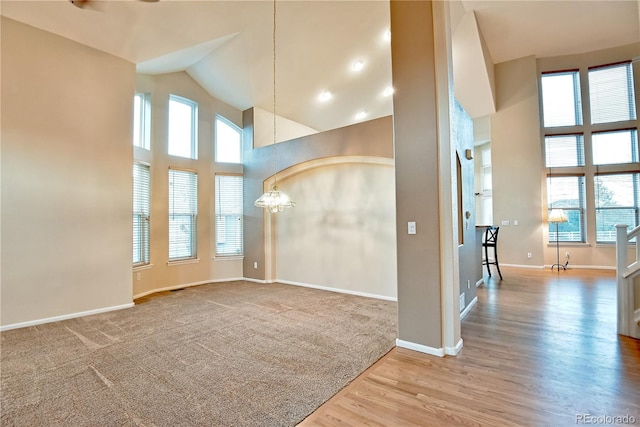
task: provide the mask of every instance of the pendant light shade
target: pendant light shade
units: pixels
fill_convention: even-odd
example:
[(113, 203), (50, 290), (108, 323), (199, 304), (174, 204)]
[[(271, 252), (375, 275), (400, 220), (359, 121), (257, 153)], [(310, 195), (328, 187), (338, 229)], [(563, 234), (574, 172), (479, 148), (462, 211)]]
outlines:
[(270, 190), (266, 192), (253, 203), (257, 207), (264, 208), (267, 212), (272, 213), (282, 212), (284, 209), (294, 207), (295, 203), (289, 196), (278, 189), (277, 184), (277, 157), (276, 134), (276, 49), (276, 0), (273, 3), (273, 139), (274, 175), (274, 182)]
[(264, 193), (260, 198), (256, 200), (255, 205), (257, 207), (265, 208), (268, 212), (273, 213), (282, 212), (285, 208), (295, 207), (295, 203), (289, 196), (278, 189), (277, 185), (274, 184), (271, 190)]

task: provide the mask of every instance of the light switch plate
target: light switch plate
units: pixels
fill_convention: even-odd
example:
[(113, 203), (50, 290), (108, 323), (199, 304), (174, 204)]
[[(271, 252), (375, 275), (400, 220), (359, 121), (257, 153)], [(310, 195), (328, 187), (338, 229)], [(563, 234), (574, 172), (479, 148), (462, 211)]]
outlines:
[(408, 234), (413, 235), (411, 234), (415, 235), (416, 233), (416, 222), (410, 221), (412, 222), (408, 222)]

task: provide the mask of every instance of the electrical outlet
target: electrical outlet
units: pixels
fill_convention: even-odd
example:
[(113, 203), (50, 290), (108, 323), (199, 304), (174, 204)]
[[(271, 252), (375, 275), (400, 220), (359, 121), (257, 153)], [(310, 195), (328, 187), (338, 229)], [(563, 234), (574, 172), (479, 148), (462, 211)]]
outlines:
[(136, 278), (138, 281), (141, 280), (141, 274), (139, 271), (136, 275)]
[(531, 259), (532, 257), (532, 253), (527, 253), (527, 258)]
[(566, 252), (566, 259), (569, 259), (570, 257), (570, 253), (568, 252)]
[(254, 262), (253, 267), (255, 269), (259, 268), (258, 267), (258, 263), (256, 262)]

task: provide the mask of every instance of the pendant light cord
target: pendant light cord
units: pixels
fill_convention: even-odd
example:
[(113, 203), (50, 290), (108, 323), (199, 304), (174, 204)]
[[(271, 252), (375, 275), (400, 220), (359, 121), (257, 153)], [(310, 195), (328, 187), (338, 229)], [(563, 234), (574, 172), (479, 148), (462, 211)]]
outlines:
[(273, 140), (274, 174), (274, 189), (277, 185), (277, 175), (278, 171), (277, 166), (277, 162), (276, 119), (277, 118), (276, 111), (276, 17), (277, 15), (276, 0), (273, 0), (273, 32), (272, 36), (273, 46)]

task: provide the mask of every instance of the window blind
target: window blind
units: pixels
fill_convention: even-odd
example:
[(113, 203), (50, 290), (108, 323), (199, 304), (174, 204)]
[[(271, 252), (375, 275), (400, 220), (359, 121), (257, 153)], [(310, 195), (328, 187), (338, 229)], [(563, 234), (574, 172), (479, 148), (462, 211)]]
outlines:
[(545, 147), (546, 167), (572, 167), (585, 165), (584, 150), (584, 138), (582, 134), (574, 134), (570, 135), (551, 135), (545, 136)]
[(569, 71), (546, 73), (542, 75), (541, 80), (543, 109), (544, 127), (550, 127), (582, 125), (582, 105), (580, 93), (580, 82), (578, 70), (569, 70)]
[(149, 264), (149, 243), (150, 201), (150, 170), (149, 166), (135, 162), (133, 165), (133, 265)]
[(197, 257), (197, 215), (198, 211), (197, 188), (197, 174), (194, 172), (175, 169), (169, 169), (169, 260), (191, 259)]
[(591, 113), (591, 121), (593, 124), (623, 121), (636, 119), (635, 99), (633, 77), (633, 72), (630, 61), (625, 63), (590, 68), (588, 72)]
[(243, 177), (240, 175), (227, 175), (217, 174), (215, 177), (215, 217), (216, 255), (220, 256), (243, 255)]

